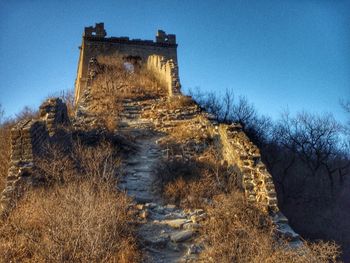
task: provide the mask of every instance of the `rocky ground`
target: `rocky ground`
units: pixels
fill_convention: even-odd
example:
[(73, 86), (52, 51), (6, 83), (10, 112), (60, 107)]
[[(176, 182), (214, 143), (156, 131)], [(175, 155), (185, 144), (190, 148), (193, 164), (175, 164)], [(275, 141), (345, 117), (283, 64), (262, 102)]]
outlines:
[(138, 147), (137, 151), (125, 161), (123, 167), (124, 175), (118, 186), (122, 190), (126, 191), (129, 196), (133, 197), (139, 223), (138, 234), (144, 257), (145, 262), (167, 263), (176, 262), (197, 262), (197, 258), (198, 254), (203, 248), (198, 232), (201, 222), (206, 216), (205, 212), (201, 209), (184, 209), (177, 207), (173, 204), (168, 204), (162, 197), (157, 188), (155, 172), (158, 162), (162, 157), (162, 150), (158, 142), (164, 135), (156, 132), (151, 129), (152, 124), (139, 118), (137, 107), (127, 106), (123, 116), (123, 132), (132, 138)]

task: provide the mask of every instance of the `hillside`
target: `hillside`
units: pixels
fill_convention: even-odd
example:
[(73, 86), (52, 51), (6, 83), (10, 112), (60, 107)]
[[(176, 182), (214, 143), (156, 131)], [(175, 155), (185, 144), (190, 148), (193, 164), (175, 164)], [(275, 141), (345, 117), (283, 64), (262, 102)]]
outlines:
[[(258, 147), (252, 142), (238, 123), (227, 124), (218, 122), (216, 117), (207, 112), (190, 97), (181, 93), (177, 65), (175, 36), (159, 31), (155, 42), (113, 38), (107, 39), (102, 23), (85, 29), (78, 68), (74, 105), (67, 104), (62, 98), (49, 98), (40, 107), (38, 114), (24, 118), (3, 131), (7, 147), (2, 158), (10, 160), (0, 167), (8, 172), (1, 200), (0, 258), (5, 262), (13, 261), (48, 262), (182, 262), (337, 262), (340, 250), (335, 244), (326, 242), (310, 243), (302, 239), (288, 224), (288, 220), (279, 209), (273, 179), (262, 160)], [(97, 43), (112, 45), (109, 51), (101, 51)], [(117, 53), (114, 49), (112, 42), (116, 44)]]

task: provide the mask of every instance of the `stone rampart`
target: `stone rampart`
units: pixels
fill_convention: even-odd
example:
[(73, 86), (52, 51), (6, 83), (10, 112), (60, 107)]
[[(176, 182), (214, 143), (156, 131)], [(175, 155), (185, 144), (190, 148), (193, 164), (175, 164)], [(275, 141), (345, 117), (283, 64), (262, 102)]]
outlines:
[(300, 237), (289, 225), (288, 220), (279, 210), (277, 202), (277, 197), (272, 177), (264, 164), (261, 160), (260, 152), (256, 145), (253, 144), (242, 130), (241, 125), (237, 124), (228, 125), (224, 124), (219, 124), (217, 131), (222, 156), (228, 166), (233, 168), (239, 178), (237, 179), (245, 193), (247, 201), (254, 203), (270, 214), (273, 222), (276, 226), (276, 230), (277, 234), (288, 240), (291, 247), (298, 247), (302, 245)]
[(45, 121), (48, 131), (50, 136), (54, 136), (62, 125), (65, 126), (70, 124), (70, 120), (69, 119), (66, 105), (62, 102), (62, 100), (55, 98), (50, 98), (41, 105), (39, 109), (40, 119), (44, 121)]
[(0, 216), (5, 216), (8, 212), (16, 203), (16, 199), (21, 193), (21, 188), (22, 186), (34, 183), (37, 178), (38, 180), (35, 170), (35, 160), (43, 155), (45, 148), (55, 137), (60, 126), (69, 124), (69, 120), (66, 106), (61, 99), (55, 98), (53, 99), (49, 99), (40, 106), (40, 117), (37, 119), (24, 120), (17, 123), (11, 130), (11, 157), (6, 186), (1, 195), (0, 208)]
[(240, 175), (240, 180), (242, 188), (244, 189), (247, 200), (256, 203), (270, 211), (278, 211), (277, 202), (277, 198), (272, 178), (261, 160), (260, 151), (249, 139), (243, 131), (240, 125), (234, 124), (230, 125), (220, 124), (218, 130), (221, 145), (222, 155), (227, 164), (238, 168)]

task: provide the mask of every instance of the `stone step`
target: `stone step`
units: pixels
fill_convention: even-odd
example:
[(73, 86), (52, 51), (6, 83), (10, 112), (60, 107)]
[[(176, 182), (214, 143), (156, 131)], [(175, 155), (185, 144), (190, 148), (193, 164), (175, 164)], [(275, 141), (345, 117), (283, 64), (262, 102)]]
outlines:
[(191, 230), (183, 230), (185, 231), (181, 231), (171, 235), (171, 238), (170, 236), (171, 241), (175, 242), (176, 243), (183, 242), (188, 240), (191, 239), (194, 234), (195, 233)]
[(181, 218), (179, 219), (172, 219), (160, 221), (159, 224), (164, 224), (168, 225), (173, 228), (180, 228), (186, 223), (190, 222), (192, 221), (185, 218)]

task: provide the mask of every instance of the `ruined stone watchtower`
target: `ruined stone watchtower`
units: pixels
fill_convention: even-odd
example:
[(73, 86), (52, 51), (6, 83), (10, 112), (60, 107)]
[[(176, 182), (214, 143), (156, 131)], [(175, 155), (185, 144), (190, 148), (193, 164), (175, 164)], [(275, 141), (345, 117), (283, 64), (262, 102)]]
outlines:
[(167, 83), (170, 96), (179, 91), (180, 85), (178, 74), (177, 59), (177, 51), (176, 36), (173, 34), (166, 34), (163, 30), (158, 30), (155, 41), (149, 40), (133, 39), (129, 39), (129, 37), (106, 37), (107, 34), (104, 28), (104, 23), (97, 23), (95, 26), (85, 27), (82, 39), (82, 43), (80, 49), (80, 53), (76, 80), (75, 85), (75, 101), (78, 102), (83, 90), (86, 88), (88, 77), (88, 68), (90, 59), (98, 56), (99, 55), (110, 55), (117, 53), (126, 58), (131, 57), (141, 63), (146, 64), (148, 68), (154, 71), (162, 79)]

